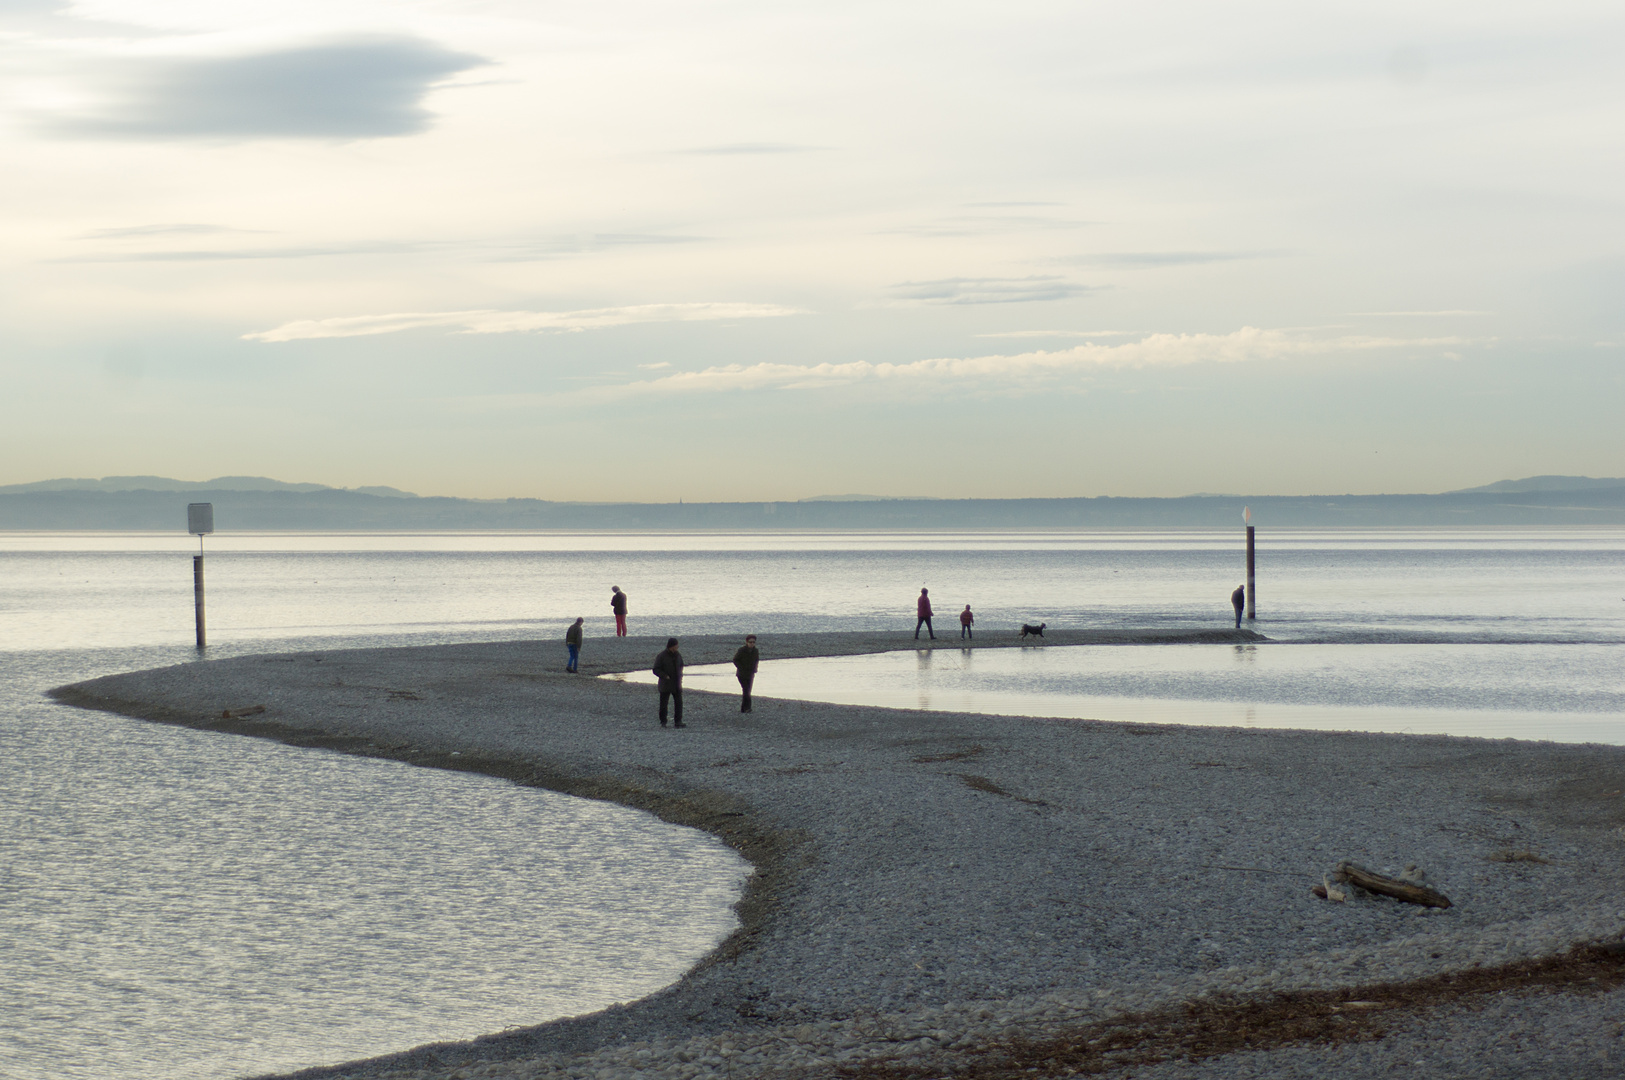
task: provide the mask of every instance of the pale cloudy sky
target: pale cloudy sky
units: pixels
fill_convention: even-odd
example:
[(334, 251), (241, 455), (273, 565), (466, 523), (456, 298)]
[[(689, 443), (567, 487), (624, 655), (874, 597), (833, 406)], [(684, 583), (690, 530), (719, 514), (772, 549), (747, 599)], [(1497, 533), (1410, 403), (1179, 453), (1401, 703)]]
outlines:
[(1011, 496), (1432, 491), (1539, 473), (1625, 474), (1625, 9), (1616, 3), (762, 2), (472, 0), (0, 0), (0, 380), (0, 484), (62, 476), (251, 474), (348, 486), (387, 484), (429, 494), (594, 499), (789, 499), (826, 493)]

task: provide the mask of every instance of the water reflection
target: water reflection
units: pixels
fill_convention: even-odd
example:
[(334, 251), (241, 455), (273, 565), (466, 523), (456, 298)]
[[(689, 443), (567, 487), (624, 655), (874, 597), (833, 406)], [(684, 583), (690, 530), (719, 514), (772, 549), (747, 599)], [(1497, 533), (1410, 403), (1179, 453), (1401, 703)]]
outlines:
[[(1432, 733), (1625, 744), (1625, 688), (1614, 674), (1625, 665), (1625, 646), (1614, 644), (1558, 645), (1525, 643), (1514, 645), (1252, 645), (1068, 646), (941, 651), (767, 661), (756, 682), (761, 695), (889, 707), (1156, 723)], [(688, 683), (695, 689), (726, 690), (722, 667), (690, 669)]]

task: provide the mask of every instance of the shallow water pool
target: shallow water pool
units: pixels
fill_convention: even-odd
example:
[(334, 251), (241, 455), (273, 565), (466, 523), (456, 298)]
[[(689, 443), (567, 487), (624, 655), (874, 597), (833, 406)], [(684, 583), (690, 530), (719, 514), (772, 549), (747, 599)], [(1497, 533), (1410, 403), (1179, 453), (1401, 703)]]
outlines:
[[(757, 696), (900, 708), (1132, 722), (1451, 735), (1625, 744), (1625, 646), (1611, 644), (1269, 644), (1254, 645), (1134, 645), (912, 650), (869, 655), (764, 661), (754, 687)], [(689, 668), (684, 684), (693, 690), (738, 693), (731, 664)], [(636, 672), (625, 679), (653, 683), (653, 675)]]

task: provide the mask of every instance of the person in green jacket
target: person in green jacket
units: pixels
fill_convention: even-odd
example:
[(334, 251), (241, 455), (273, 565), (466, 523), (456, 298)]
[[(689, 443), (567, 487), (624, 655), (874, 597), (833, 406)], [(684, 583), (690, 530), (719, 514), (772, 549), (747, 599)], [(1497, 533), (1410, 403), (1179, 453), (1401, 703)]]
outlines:
[(751, 695), (753, 683), (759, 664), (759, 652), (757, 646), (757, 639), (755, 635), (747, 635), (744, 645), (736, 651), (732, 659), (742, 691), (741, 713), (748, 713), (752, 711)]
[(568, 650), (567, 673), (578, 673), (579, 654), (583, 638), (583, 631), (584, 617), (579, 617), (566, 631), (565, 640)]

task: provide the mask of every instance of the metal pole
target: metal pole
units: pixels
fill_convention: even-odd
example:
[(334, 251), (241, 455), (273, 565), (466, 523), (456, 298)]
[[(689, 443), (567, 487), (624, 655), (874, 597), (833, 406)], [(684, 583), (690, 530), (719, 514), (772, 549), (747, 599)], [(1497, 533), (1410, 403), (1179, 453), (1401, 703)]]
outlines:
[(1246, 617), (1250, 620), (1256, 618), (1255, 542), (1254, 527), (1249, 524), (1246, 528)]
[(204, 557), (201, 553), (194, 556), (194, 578), (196, 633), (196, 646), (200, 651), (206, 647), (204, 571)]

